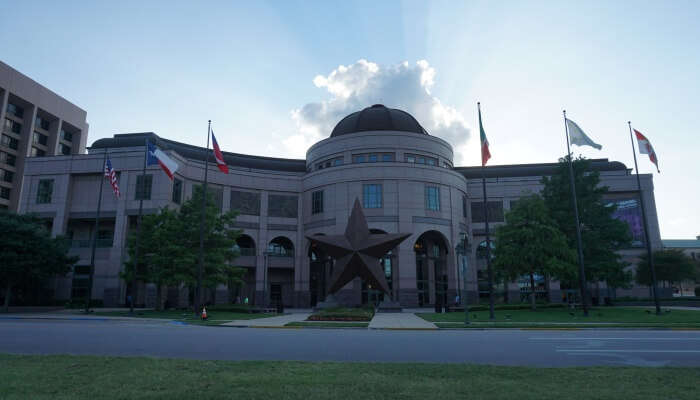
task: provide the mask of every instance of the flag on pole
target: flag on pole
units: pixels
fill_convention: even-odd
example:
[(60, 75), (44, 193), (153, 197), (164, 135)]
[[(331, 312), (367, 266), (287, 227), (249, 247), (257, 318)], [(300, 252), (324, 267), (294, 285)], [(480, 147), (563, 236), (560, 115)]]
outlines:
[(211, 133), (213, 145), (213, 149), (214, 155), (217, 165), (221, 172), (228, 174), (228, 167), (224, 160), (223, 155), (221, 151), (212, 129)]
[(105, 163), (104, 170), (104, 176), (109, 180), (115, 195), (118, 199), (120, 196), (120, 192), (117, 180), (116, 173), (112, 166), (110, 159), (107, 159)]
[(635, 129), (634, 130), (638, 142), (639, 154), (648, 154), (650, 161), (656, 166), (657, 172), (661, 173), (658, 166), (658, 160), (654, 150), (651, 144), (647, 138), (641, 133)]
[(580, 127), (576, 123), (571, 120), (567, 118), (566, 123), (569, 131), (570, 141), (571, 145), (584, 146), (590, 146), (595, 148), (598, 150), (602, 149), (602, 146), (596, 143), (586, 135)]
[(481, 150), (482, 166), (485, 166), (487, 162), (491, 157), (489, 147), (489, 143), (486, 136), (482, 123), (481, 113), (479, 107), (479, 116), (480, 134)]
[(176, 161), (175, 161), (169, 157), (154, 144), (148, 142), (147, 165), (154, 165), (158, 164), (164, 171), (170, 179), (173, 179), (173, 175), (177, 170), (179, 166)]

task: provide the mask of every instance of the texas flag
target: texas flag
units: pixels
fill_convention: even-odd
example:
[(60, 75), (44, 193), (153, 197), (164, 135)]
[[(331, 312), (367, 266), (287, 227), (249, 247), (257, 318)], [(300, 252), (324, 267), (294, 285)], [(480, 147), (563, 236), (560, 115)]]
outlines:
[(176, 161), (175, 161), (169, 157), (154, 144), (148, 142), (147, 165), (154, 165), (158, 164), (164, 171), (170, 179), (173, 179), (173, 175), (177, 170), (179, 166)]
[(638, 146), (640, 154), (648, 154), (650, 159), (652, 163), (654, 163), (657, 168), (657, 172), (661, 173), (658, 166), (658, 160), (654, 150), (651, 144), (647, 138), (641, 133), (635, 129), (634, 131), (638, 142)]
[(228, 167), (224, 160), (223, 155), (221, 151), (212, 129), (211, 134), (212, 134), (213, 150), (216, 162), (219, 169), (224, 173), (228, 174)]

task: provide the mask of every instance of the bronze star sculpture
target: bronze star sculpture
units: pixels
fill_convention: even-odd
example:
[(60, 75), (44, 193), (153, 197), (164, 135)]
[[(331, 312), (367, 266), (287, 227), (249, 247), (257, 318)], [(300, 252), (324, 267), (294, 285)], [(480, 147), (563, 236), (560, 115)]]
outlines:
[(393, 234), (374, 234), (370, 233), (367, 222), (358, 199), (356, 198), (344, 235), (319, 236), (307, 237), (311, 242), (319, 247), (336, 260), (330, 286), (328, 293), (334, 293), (358, 276), (374, 288), (382, 290), (389, 295), (390, 293), (384, 272), (381, 267), (379, 259), (412, 234), (403, 233)]

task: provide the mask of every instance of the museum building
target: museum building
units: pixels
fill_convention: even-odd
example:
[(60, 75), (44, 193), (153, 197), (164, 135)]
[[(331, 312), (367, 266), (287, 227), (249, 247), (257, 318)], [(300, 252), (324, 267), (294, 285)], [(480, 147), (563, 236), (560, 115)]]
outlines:
[[(223, 152), (230, 174), (219, 173), (210, 150), (162, 138), (152, 132), (123, 134), (95, 141), (86, 154), (74, 154), (26, 159), (24, 170), (24, 186), (18, 212), (35, 213), (46, 219), (54, 234), (66, 234), (72, 241), (71, 253), (81, 258), (71, 275), (53, 280), (50, 289), (56, 299), (84, 298), (89, 270), (91, 238), (98, 236), (92, 299), (101, 299), (106, 307), (124, 304), (129, 284), (119, 277), (127, 257), (126, 238), (136, 225), (140, 199), (144, 214), (154, 213), (163, 207), (179, 207), (204, 180), (204, 156), (209, 156), (208, 186), (222, 212), (238, 210), (235, 227), (242, 232), (237, 244), (240, 254), (233, 263), (246, 269), (245, 285), (231, 289), (222, 285), (206, 294), (209, 302), (224, 303), (246, 299), (255, 304), (283, 303), (287, 307), (310, 307), (325, 299), (333, 260), (309, 242), (308, 236), (343, 234), (355, 199), (359, 200), (372, 233), (412, 233), (409, 237), (380, 260), (393, 298), (406, 308), (454, 301), (457, 292), (465, 288), (470, 303), (482, 302), (486, 293), (484, 212), (480, 167), (454, 167), (452, 146), (444, 140), (429, 134), (414, 117), (403, 111), (376, 104), (342, 118), (327, 138), (309, 147), (305, 159), (282, 159)], [(521, 196), (541, 190), (541, 177), (553, 174), (557, 163), (486, 166), (489, 218), (492, 230), (504, 221), (504, 215)], [(634, 237), (633, 247), (621, 252), (632, 264), (644, 251), (644, 237), (635, 178), (624, 164), (596, 158), (590, 167), (600, 172), (601, 184), (611, 188), (605, 200), (618, 204), (617, 217), (627, 221)], [(357, 278), (335, 294), (338, 301), (347, 304), (378, 303), (384, 295)], [(149, 167), (143, 176), (144, 144), (148, 138), (180, 165), (172, 181), (158, 166)], [(640, 175), (653, 248), (660, 249), (661, 245), (651, 174)], [(117, 174), (122, 196), (116, 198), (108, 184), (103, 185), (99, 229), (94, 229), (105, 150)], [(504, 301), (518, 301), (530, 290), (521, 282), (502, 283), (497, 288)], [(546, 282), (542, 276), (537, 289), (552, 301), (565, 301), (567, 293), (556, 281)], [(648, 296), (648, 288), (640, 287), (608, 293), (602, 283), (592, 295), (598, 299), (616, 295)], [(166, 299), (171, 306), (187, 306), (189, 291), (178, 287), (168, 289)], [(141, 282), (137, 289), (136, 304), (152, 305), (155, 301), (155, 288)]]

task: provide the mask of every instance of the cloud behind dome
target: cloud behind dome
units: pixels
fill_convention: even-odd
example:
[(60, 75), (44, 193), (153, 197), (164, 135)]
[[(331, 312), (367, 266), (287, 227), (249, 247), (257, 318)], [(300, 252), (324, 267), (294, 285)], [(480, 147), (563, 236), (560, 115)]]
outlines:
[(429, 134), (447, 140), (455, 149), (455, 162), (461, 162), (457, 148), (464, 146), (470, 134), (470, 129), (463, 116), (456, 109), (445, 104), (430, 92), (436, 76), (436, 70), (423, 59), (411, 65), (407, 62), (389, 66), (384, 66), (362, 59), (348, 66), (341, 65), (326, 76), (319, 75), (314, 78), (313, 82), (316, 87), (327, 90), (330, 95), (329, 99), (324, 101), (308, 103), (292, 111), (291, 115), (297, 127), (296, 133), (282, 140), (283, 145), (290, 156), (303, 157), (306, 151), (312, 144), (329, 136), (333, 128), (343, 117), (373, 104), (380, 103), (388, 107), (401, 109), (413, 115)]

